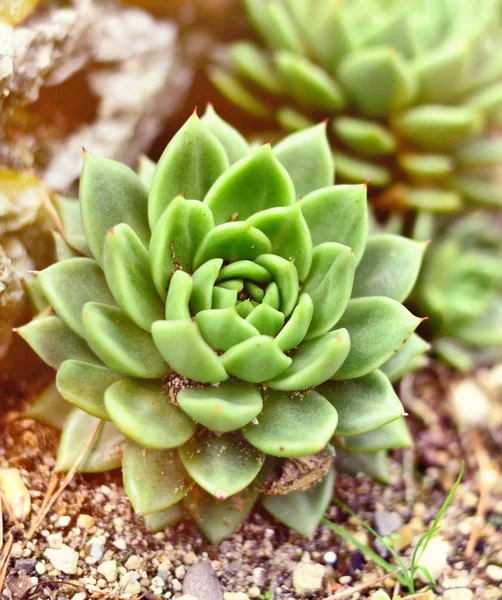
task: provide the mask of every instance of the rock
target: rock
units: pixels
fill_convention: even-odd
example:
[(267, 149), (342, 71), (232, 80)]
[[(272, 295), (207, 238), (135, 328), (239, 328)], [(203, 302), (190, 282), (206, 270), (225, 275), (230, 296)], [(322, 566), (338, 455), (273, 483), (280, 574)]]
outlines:
[(224, 595), (224, 600), (249, 600), (249, 598), (247, 594), (240, 592), (225, 592)]
[(179, 565), (179, 566), (175, 568), (175, 577), (180, 581), (184, 579), (186, 572), (185, 568), (183, 565)]
[(214, 570), (209, 562), (205, 560), (201, 560), (190, 567), (186, 573), (183, 582), (183, 594), (195, 596), (199, 600), (223, 600), (223, 590)]
[[(418, 565), (425, 567), (434, 579), (438, 579), (445, 569), (447, 565), (448, 557), (452, 554), (453, 550), (451, 544), (440, 537), (434, 537), (429, 543), (425, 551), (418, 562)], [(420, 571), (418, 571), (418, 578), (425, 583), (429, 583), (424, 574)]]
[(92, 516), (85, 514), (80, 514), (77, 520), (77, 527), (81, 528), (82, 529), (89, 529), (94, 526), (95, 522), (95, 520)]
[(248, 593), (249, 597), (252, 598), (257, 598), (260, 596), (261, 592), (260, 588), (257, 587), (257, 586), (253, 586), (249, 588)]
[(21, 558), (15, 561), (15, 567), (17, 571), (23, 571), (27, 575), (31, 575), (35, 571), (36, 565), (36, 560), (32, 559)]
[(143, 568), (144, 562), (143, 558), (140, 557), (136, 555), (131, 555), (127, 560), (125, 564), (126, 569), (131, 570), (137, 570)]
[(487, 423), (491, 408), (489, 400), (480, 387), (473, 379), (463, 379), (461, 382), (454, 386), (451, 392), (451, 403), (455, 419), (460, 428), (465, 429), (472, 428), (478, 426), (484, 427)]
[(195, 564), (197, 561), (197, 557), (195, 553), (191, 551), (185, 554), (183, 558), (184, 563), (189, 566)]
[(442, 596), (443, 600), (473, 600), (473, 595), (472, 591), (466, 588), (457, 588), (455, 589), (450, 589), (445, 591)]
[(323, 560), (325, 564), (334, 565), (338, 561), (338, 557), (335, 551), (327, 551), (323, 556)]
[(28, 517), (31, 511), (31, 498), (28, 490), (18, 470), (14, 468), (4, 468), (0, 470), (0, 487), (6, 501), (9, 505), (17, 519), (22, 522)]
[(96, 562), (100, 560), (103, 556), (106, 542), (104, 536), (98, 536), (90, 539), (86, 544), (90, 547), (89, 554)]
[(502, 581), (502, 567), (496, 565), (490, 564), (492, 565), (488, 565), (486, 569), (486, 573), (490, 580), (491, 580), (497, 583)]
[(72, 600), (86, 600), (87, 596), (85, 592), (78, 592), (72, 596)]
[(390, 600), (390, 595), (389, 597), (388, 593), (383, 590), (377, 590), (373, 594), (372, 593), (371, 600)]
[(141, 591), (141, 587), (139, 583), (137, 582), (131, 582), (125, 587), (124, 591), (126, 594), (130, 594), (132, 596), (137, 596)]
[(293, 585), (296, 593), (301, 595), (319, 592), (322, 588), (325, 571), (325, 567), (319, 564), (299, 562), (296, 566), (293, 573)]
[(76, 574), (79, 556), (78, 552), (77, 552), (65, 544), (62, 544), (61, 548), (55, 549), (50, 548), (44, 551), (44, 555), (51, 563), (55, 569), (57, 569), (66, 574)]
[(115, 560), (108, 560), (100, 564), (97, 568), (97, 572), (102, 575), (103, 575), (107, 582), (112, 583), (116, 581), (118, 576), (117, 564)]
[(63, 538), (61, 533), (56, 533), (54, 534), (50, 534), (47, 538), (47, 540), (49, 548), (54, 549), (59, 549), (62, 547), (63, 543)]
[(188, 594), (185, 594), (181, 596), (176, 600), (199, 600), (198, 598), (192, 595)]
[(389, 536), (400, 528), (403, 523), (403, 519), (398, 513), (394, 512), (383, 511), (379, 511), (375, 513), (374, 522), (375, 520), (375, 528), (379, 534), (383, 537)]

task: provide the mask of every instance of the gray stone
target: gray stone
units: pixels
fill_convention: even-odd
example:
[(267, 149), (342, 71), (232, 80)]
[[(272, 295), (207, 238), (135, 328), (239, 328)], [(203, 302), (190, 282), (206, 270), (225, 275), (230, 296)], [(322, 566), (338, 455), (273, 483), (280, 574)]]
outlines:
[(311, 594), (321, 591), (323, 584), (323, 579), (325, 572), (325, 568), (323, 565), (305, 562), (301, 562), (296, 565), (293, 574), (293, 585), (297, 594), (302, 595)]
[(223, 590), (214, 570), (208, 561), (202, 560), (191, 566), (186, 573), (183, 582), (183, 594), (195, 596), (199, 600), (223, 600)]
[(403, 519), (398, 513), (394, 512), (383, 511), (379, 511), (375, 513), (374, 521), (375, 519), (375, 528), (382, 537), (389, 536), (400, 528), (403, 523)]
[(28, 575), (31, 575), (35, 570), (36, 564), (36, 560), (32, 559), (21, 558), (15, 562), (15, 567), (17, 571), (22, 571)]

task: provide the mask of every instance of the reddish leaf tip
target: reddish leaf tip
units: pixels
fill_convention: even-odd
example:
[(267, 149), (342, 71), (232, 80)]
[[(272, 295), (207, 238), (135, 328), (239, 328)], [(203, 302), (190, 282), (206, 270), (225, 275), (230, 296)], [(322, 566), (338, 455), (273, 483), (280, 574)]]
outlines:
[(326, 127), (329, 122), (330, 119), (329, 118), (325, 118), (321, 123), (322, 125)]
[(84, 155), (87, 154), (88, 154), (88, 153), (87, 149), (83, 146), (82, 147), (82, 151)]
[(192, 116), (198, 116), (197, 113), (197, 107), (196, 105), (193, 111)]
[(427, 316), (423, 317), (421, 317), (419, 323), (419, 324), (423, 323), (423, 322), (428, 320), (430, 318)]
[(364, 182), (365, 187), (368, 187), (371, 181), (372, 180), (368, 179)]

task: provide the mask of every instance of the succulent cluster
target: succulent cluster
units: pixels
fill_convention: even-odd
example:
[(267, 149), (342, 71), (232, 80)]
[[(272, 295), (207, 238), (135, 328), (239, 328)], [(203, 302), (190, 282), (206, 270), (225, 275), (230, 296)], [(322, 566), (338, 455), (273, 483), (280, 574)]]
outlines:
[(209, 73), (215, 85), (229, 100), (258, 117), (277, 120), (287, 131), (303, 128), (314, 119), (331, 118), (330, 131), (334, 148), (338, 181), (353, 183), (368, 181), (376, 206), (394, 211), (418, 210), (427, 215), (457, 211), (464, 202), (496, 206), (502, 206), (502, 190), (495, 168), (502, 163), (502, 141), (490, 133), (501, 120), (502, 98), (502, 50), (500, 44), (502, 32), (502, 0), (312, 0), (244, 0), (249, 19), (263, 42), (239, 41), (217, 52)]
[[(333, 185), (334, 165), (324, 123), (294, 134), (277, 144), (254, 149), (209, 107), (201, 120), (194, 113), (168, 145), (157, 166), (144, 160), (138, 175), (120, 163), (86, 154), (81, 180), (80, 202), (60, 201), (59, 211), (66, 235), (58, 244), (60, 261), (37, 274), (37, 282), (55, 314), (38, 317), (17, 331), (57, 373), (56, 388), (75, 407), (65, 421), (57, 468), (69, 469), (99, 419), (105, 422), (81, 470), (96, 471), (123, 466), (124, 485), (133, 504), (155, 527), (180, 516), (181, 501), (211, 540), (220, 541), (243, 520), (261, 493), (264, 506), (277, 518), (303, 533), (312, 532), (333, 493), (333, 444), (350, 453), (380, 452), (410, 444), (402, 406), (389, 381), (417, 365), (427, 345), (413, 332), (421, 321), (401, 305), (415, 284), (425, 245), (392, 234), (367, 235), (366, 185)], [(51, 412), (53, 389), (34, 408), (40, 414)]]
[(479, 363), (487, 364), (502, 357), (502, 238), (500, 234), (500, 223), (484, 212), (475, 212), (449, 225), (428, 250), (416, 289), (416, 300), (430, 317), (429, 324), (434, 335), (433, 349), (448, 363), (459, 370), (469, 370)]

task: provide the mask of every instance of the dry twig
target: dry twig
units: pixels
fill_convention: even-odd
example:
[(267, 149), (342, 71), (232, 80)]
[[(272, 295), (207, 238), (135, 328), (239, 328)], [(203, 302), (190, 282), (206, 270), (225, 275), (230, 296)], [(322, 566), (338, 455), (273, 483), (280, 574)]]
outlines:
[(13, 543), (13, 536), (11, 532), (7, 538), (4, 548), (0, 556), (0, 595), (3, 589), (6, 577), (11, 555)]
[(386, 579), (400, 572), (403, 569), (399, 568), (394, 571), (385, 574), (373, 580), (360, 584), (349, 589), (338, 592), (326, 598), (325, 600), (342, 600), (347, 598), (351, 598), (356, 592), (359, 592), (376, 585), (380, 583)]
[(17, 529), (20, 530), (22, 529), (22, 525), (14, 513), (1, 488), (0, 489), (0, 516), (1, 514), (1, 509), (2, 504), (9, 518), (14, 524)]

